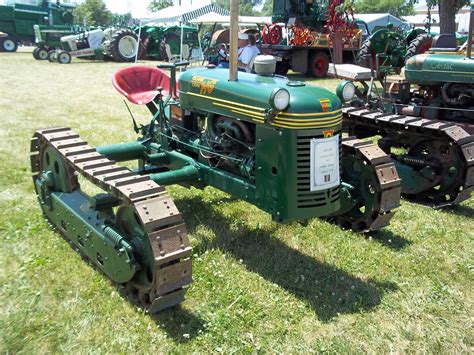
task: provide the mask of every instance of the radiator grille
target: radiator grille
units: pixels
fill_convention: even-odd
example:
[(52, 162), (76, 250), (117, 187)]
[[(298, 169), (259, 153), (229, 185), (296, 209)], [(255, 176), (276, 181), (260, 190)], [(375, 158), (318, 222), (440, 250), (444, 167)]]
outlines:
[[(298, 136), (296, 144), (297, 144), (296, 150), (297, 154), (296, 166), (297, 170), (297, 208), (308, 208), (321, 207), (333, 203), (338, 200), (340, 193), (340, 185), (327, 190), (311, 192), (310, 190), (310, 141), (314, 138), (322, 138), (322, 136)], [(339, 153), (341, 162), (341, 139)]]

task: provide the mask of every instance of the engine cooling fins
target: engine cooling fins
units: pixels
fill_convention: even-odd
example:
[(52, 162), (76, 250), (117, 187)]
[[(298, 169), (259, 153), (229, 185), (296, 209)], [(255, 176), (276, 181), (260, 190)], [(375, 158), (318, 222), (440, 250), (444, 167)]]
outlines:
[[(138, 300), (140, 305), (152, 313), (182, 303), (188, 285), (192, 282), (191, 248), (183, 220), (173, 201), (164, 188), (148, 178), (137, 174), (100, 154), (68, 128), (51, 128), (36, 131), (31, 142), (31, 165), (36, 193), (45, 216), (83, 256), (87, 258), (113, 281), (122, 285), (130, 297)], [(81, 176), (106, 193), (91, 197), (81, 190), (77, 175)]]

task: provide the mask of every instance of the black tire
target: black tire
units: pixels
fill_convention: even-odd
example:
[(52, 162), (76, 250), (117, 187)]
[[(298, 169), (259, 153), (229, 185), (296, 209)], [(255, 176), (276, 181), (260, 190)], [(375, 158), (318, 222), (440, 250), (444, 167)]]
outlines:
[(172, 41), (176, 41), (180, 42), (180, 37), (176, 34), (171, 32), (165, 34), (160, 44), (160, 56), (162, 61), (167, 61), (167, 63), (170, 59), (167, 54), (165, 45), (167, 44), (169, 45)]
[(61, 51), (57, 53), (57, 61), (61, 64), (69, 64), (71, 61), (71, 56), (68, 52), (62, 51)]
[(39, 47), (37, 52), (38, 60), (47, 60), (48, 58), (48, 53), (49, 53), (47, 49), (43, 47)]
[(1, 38), (0, 45), (1, 51), (6, 52), (16, 52), (17, 48), (18, 48), (18, 44), (17, 40), (13, 37), (9, 35), (6, 36)]
[(39, 58), (37, 54), (39, 50), (39, 48), (37, 47), (33, 50), (32, 54), (35, 60), (39, 60)]
[(54, 63), (52, 62), (57, 62), (57, 54), (56, 50), (50, 50), (47, 55), (47, 58), (49, 62)]
[(424, 53), (425, 52), (430, 48), (431, 48), (432, 40), (433, 40), (431, 36), (430, 35), (426, 33), (421, 33), (423, 34), (420, 34), (412, 40), (409, 44), (407, 48), (405, 59), (405, 63), (410, 58), (415, 55)]
[(325, 52), (321, 51), (317, 51), (311, 55), (308, 65), (308, 74), (313, 77), (319, 78), (323, 78), (327, 76), (329, 65), (329, 57)]
[(132, 30), (126, 29), (122, 29), (115, 32), (112, 37), (110, 44), (110, 53), (114, 61), (121, 62), (134, 62), (136, 55), (138, 42), (138, 38), (136, 34)]
[(371, 66), (371, 57), (372, 59), (372, 66), (374, 70), (376, 65), (375, 60), (374, 51), (371, 44), (370, 40), (366, 40), (362, 45), (360, 48), (356, 58), (356, 64), (363, 67), (370, 68)]

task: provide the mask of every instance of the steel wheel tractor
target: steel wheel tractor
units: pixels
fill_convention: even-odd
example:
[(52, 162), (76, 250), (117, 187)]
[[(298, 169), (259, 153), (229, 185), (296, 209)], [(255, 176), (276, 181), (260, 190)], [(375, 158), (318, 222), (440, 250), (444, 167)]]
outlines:
[[(31, 158), (34, 184), (44, 216), (84, 255), (88, 258), (113, 281), (120, 284), (144, 306), (154, 312), (182, 302), (186, 288), (191, 282), (191, 249), (184, 222), (165, 186), (174, 184), (199, 187), (212, 186), (254, 205), (271, 215), (274, 221), (282, 223), (321, 217), (358, 232), (373, 231), (388, 225), (400, 199), (400, 180), (391, 159), (374, 144), (356, 139), (342, 139), (341, 101), (336, 95), (326, 90), (257, 70), (261, 74), (239, 73), (238, 81), (229, 81), (229, 69), (195, 68), (185, 71), (176, 83), (175, 76), (176, 68), (190, 63), (181, 62), (157, 67), (134, 66), (118, 70), (113, 79), (114, 87), (133, 104), (146, 105), (152, 115), (148, 124), (138, 127), (133, 119), (135, 131), (140, 135), (136, 141), (93, 148), (67, 127), (37, 130), (31, 142)], [(101, 189), (103, 193), (91, 197), (81, 190), (78, 174)], [(138, 168), (131, 170), (117, 163), (138, 160)], [(171, 69), (170, 76), (163, 69)]]
[(120, 29), (108, 28), (104, 30), (100, 29), (96, 29), (62, 37), (60, 38), (61, 48), (48, 52), (47, 59), (51, 62), (58, 62), (61, 64), (70, 64), (72, 57), (99, 59), (110, 58), (118, 62), (133, 62), (135, 58), (138, 48), (138, 41), (137, 36), (131, 29)]
[(422, 29), (417, 29), (412, 27), (408, 27), (404, 29), (395, 29), (391, 23), (387, 27), (376, 31), (363, 43), (357, 55), (356, 61), (357, 65), (375, 69), (382, 72), (399, 71), (405, 64), (406, 60), (415, 55), (426, 52), (431, 46), (432, 36)]
[(383, 89), (381, 93), (374, 87), (359, 79), (366, 88), (361, 91), (350, 82), (341, 82), (340, 87), (345, 87), (347, 92), (357, 93), (358, 97), (352, 100), (343, 110), (344, 124), (349, 133), (361, 138), (380, 135), (379, 146), (393, 158), (402, 181), (402, 194), (409, 200), (435, 207), (443, 207), (457, 204), (470, 198), (474, 187), (474, 59), (472, 55), (474, 6), (471, 13), (470, 37), (462, 47), (456, 49), (456, 39), (454, 35), (439, 35), (433, 42), (433, 46), (427, 53), (414, 56), (408, 60), (402, 75), (385, 77), (380, 83)]

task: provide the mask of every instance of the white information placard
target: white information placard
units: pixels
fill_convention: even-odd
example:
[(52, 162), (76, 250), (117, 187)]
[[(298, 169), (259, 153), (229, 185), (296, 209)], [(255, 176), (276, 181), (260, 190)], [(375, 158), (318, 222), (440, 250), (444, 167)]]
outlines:
[(315, 191), (327, 189), (336, 186), (340, 184), (339, 157), (339, 135), (335, 135), (335, 136), (327, 138), (312, 139), (310, 146), (310, 191)]

